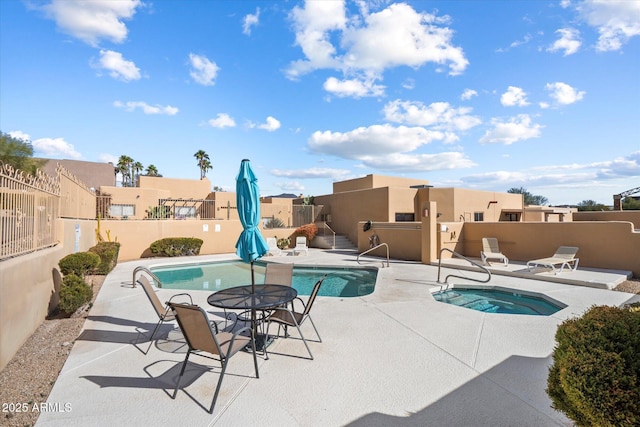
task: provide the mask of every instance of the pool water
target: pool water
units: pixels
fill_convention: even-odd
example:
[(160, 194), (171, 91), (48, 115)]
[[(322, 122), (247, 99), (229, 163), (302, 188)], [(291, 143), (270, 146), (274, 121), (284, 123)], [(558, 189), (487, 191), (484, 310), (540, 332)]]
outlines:
[[(162, 288), (185, 290), (201, 290), (216, 291), (244, 284), (251, 284), (251, 264), (240, 261), (216, 262), (152, 267), (151, 271), (160, 279)], [(377, 277), (377, 269), (365, 268), (322, 266), (299, 266), (295, 265), (293, 271), (293, 277), (292, 286), (297, 290), (299, 295), (309, 295), (317, 281), (321, 279), (324, 274), (328, 274), (320, 288), (319, 295), (337, 297), (355, 297), (371, 294), (374, 290)], [(264, 283), (265, 263), (256, 262), (254, 265), (255, 283)]]
[(441, 292), (437, 292), (432, 295), (437, 301), (479, 311), (490, 313), (513, 314), (536, 315), (548, 316), (557, 312), (564, 308), (560, 303), (555, 304), (540, 297), (521, 294), (515, 291), (510, 291), (491, 289), (455, 288)]

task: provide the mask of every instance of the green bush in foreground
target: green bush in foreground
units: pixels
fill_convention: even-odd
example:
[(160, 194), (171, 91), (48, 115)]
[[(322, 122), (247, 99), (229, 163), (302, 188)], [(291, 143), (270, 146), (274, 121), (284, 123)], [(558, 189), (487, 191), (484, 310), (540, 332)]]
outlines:
[(95, 271), (95, 274), (102, 275), (106, 275), (116, 266), (120, 243), (116, 242), (99, 242), (97, 245), (89, 249), (89, 252), (97, 254), (100, 258), (100, 262)]
[(150, 246), (150, 250), (154, 255), (171, 257), (180, 256), (198, 255), (201, 247), (203, 243), (203, 239), (193, 238), (165, 238), (153, 242)]
[(61, 289), (60, 290), (60, 297), (59, 306), (60, 310), (71, 315), (73, 313), (85, 304), (91, 301), (93, 296), (93, 291), (91, 287), (85, 283), (83, 279), (74, 274), (69, 274), (64, 277)]
[(59, 261), (60, 270), (64, 276), (65, 275), (73, 274), (79, 277), (83, 278), (88, 274), (92, 272), (97, 268), (101, 261), (99, 255), (89, 252), (78, 252), (66, 256)]
[(579, 426), (640, 426), (640, 312), (613, 307), (598, 306), (590, 309), (580, 318), (566, 320), (558, 328), (556, 335), (557, 344), (553, 354), (554, 363), (549, 372), (547, 393), (553, 402), (553, 408), (564, 413)]

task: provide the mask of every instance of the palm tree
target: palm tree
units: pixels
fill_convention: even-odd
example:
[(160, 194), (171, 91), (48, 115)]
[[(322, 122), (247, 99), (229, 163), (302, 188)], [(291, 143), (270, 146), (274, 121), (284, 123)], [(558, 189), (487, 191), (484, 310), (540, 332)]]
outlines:
[(206, 172), (212, 169), (212, 167), (209, 156), (206, 152), (202, 150), (198, 150), (193, 156), (198, 160), (198, 165), (200, 169), (200, 179), (202, 179), (206, 176)]
[(140, 173), (144, 168), (144, 166), (139, 162), (135, 162), (131, 165), (132, 169), (134, 180), (133, 186), (137, 186), (139, 182), (139, 179)]
[(132, 178), (131, 167), (134, 161), (131, 157), (125, 155), (121, 155), (118, 161), (117, 166), (118, 171), (122, 174), (122, 186), (124, 187), (131, 186)]
[(155, 165), (151, 164), (146, 168), (145, 173), (148, 176), (159, 176), (159, 174), (158, 170)]

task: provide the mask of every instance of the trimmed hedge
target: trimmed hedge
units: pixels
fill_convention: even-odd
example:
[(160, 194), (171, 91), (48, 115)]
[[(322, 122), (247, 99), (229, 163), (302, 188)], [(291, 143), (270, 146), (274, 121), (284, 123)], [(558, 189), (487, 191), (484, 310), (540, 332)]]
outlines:
[(150, 250), (154, 255), (170, 257), (179, 256), (199, 255), (203, 240), (198, 238), (165, 238), (153, 242), (150, 246)]
[(557, 345), (553, 354), (554, 363), (549, 372), (547, 393), (553, 402), (553, 408), (564, 413), (579, 426), (623, 426), (640, 425), (640, 312), (613, 307), (597, 306), (591, 308), (580, 318), (566, 320), (558, 328), (556, 335)]
[(73, 274), (79, 277), (83, 278), (88, 274), (92, 272), (97, 268), (101, 261), (100, 256), (94, 253), (88, 252), (79, 252), (77, 253), (69, 254), (61, 259), (58, 264), (63, 275)]
[(69, 274), (64, 277), (61, 289), (60, 290), (60, 297), (59, 306), (60, 310), (68, 314), (72, 314), (85, 304), (91, 301), (93, 296), (93, 291), (91, 286), (87, 285), (82, 278), (74, 274)]
[(102, 275), (106, 275), (116, 266), (120, 243), (116, 242), (99, 242), (97, 245), (89, 249), (89, 252), (97, 254), (100, 258), (100, 262), (94, 274)]

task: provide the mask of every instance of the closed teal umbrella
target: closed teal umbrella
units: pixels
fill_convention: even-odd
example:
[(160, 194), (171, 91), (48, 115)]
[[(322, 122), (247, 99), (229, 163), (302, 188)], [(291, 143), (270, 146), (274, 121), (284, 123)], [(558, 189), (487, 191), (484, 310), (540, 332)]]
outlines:
[(243, 226), (243, 230), (236, 244), (236, 254), (246, 262), (251, 262), (251, 278), (252, 286), (256, 285), (253, 267), (254, 261), (264, 255), (268, 250), (268, 246), (261, 234), (258, 228), (260, 220), (260, 204), (259, 189), (257, 183), (257, 178), (253, 172), (248, 159), (244, 159), (241, 163), (239, 173), (236, 179), (236, 186), (237, 208), (240, 220)]

